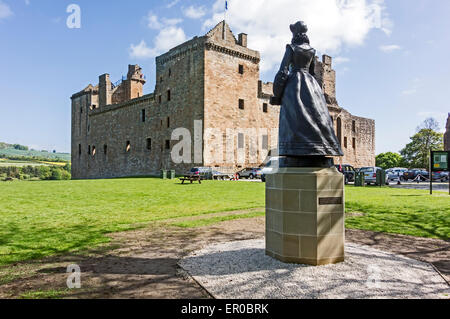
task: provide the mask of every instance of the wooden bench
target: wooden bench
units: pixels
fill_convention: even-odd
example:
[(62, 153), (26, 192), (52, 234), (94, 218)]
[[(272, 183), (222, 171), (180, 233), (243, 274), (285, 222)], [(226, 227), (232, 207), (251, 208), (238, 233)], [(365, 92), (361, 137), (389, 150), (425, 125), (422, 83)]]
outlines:
[(201, 176), (197, 175), (186, 175), (183, 177), (179, 179), (183, 182), (182, 183), (183, 185), (185, 181), (190, 181), (191, 185), (194, 182), (198, 181), (200, 185), (201, 183)]

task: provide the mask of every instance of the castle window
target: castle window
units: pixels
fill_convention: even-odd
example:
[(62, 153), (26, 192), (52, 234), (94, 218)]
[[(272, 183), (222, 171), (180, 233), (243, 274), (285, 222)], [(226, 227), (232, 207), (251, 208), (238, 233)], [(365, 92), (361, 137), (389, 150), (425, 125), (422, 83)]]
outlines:
[(170, 150), (170, 140), (166, 140), (165, 142), (165, 146), (166, 150)]
[(92, 154), (91, 153), (91, 147), (92, 146), (88, 145), (88, 155)]
[(146, 142), (146, 146), (147, 150), (151, 150), (152, 148), (152, 140), (151, 138), (147, 138)]
[(243, 99), (239, 99), (239, 109), (240, 109), (244, 110), (245, 106), (245, 103)]
[(127, 141), (126, 146), (126, 152), (130, 152), (131, 148), (131, 144), (130, 141)]
[(356, 150), (356, 138), (353, 138), (352, 145), (354, 150), (355, 148)]
[(162, 97), (163, 96), (159, 95), (158, 100), (159, 100), (159, 104), (163, 103), (162, 102)]
[(262, 149), (264, 150), (268, 150), (268, 135), (263, 135), (262, 138)]
[(338, 140), (340, 144), (341, 146), (342, 144), (342, 121), (340, 117), (338, 117), (337, 120), (337, 134)]
[(79, 146), (78, 151), (80, 157), (82, 152), (82, 147), (80, 143)]
[(144, 122), (146, 121), (146, 113), (145, 109), (142, 109), (141, 114), (141, 121)]
[(243, 149), (244, 147), (244, 135), (243, 133), (239, 133), (238, 136), (238, 147), (239, 149)]
[(356, 130), (356, 121), (353, 120), (352, 123), (352, 132), (354, 132), (355, 134)]
[(171, 77), (172, 72), (170, 68), (169, 69), (169, 77)]
[(160, 83), (164, 82), (163, 81), (163, 77), (161, 75), (160, 79)]
[(167, 100), (170, 101), (171, 101), (171, 92), (169, 89), (167, 92)]
[(167, 127), (170, 128), (170, 117), (168, 117), (167, 120)]
[(94, 157), (96, 154), (96, 148), (94, 145), (92, 148), (92, 156)]
[(268, 105), (269, 104), (265, 103), (263, 105), (263, 111), (264, 113), (268, 113)]
[(80, 111), (80, 113), (83, 114), (83, 108), (81, 106)]
[(244, 74), (244, 66), (243, 65), (239, 65), (239, 74)]
[(107, 146), (105, 143), (104, 148), (104, 155), (107, 155)]
[(347, 137), (344, 137), (344, 147), (347, 148), (348, 147), (347, 142)]

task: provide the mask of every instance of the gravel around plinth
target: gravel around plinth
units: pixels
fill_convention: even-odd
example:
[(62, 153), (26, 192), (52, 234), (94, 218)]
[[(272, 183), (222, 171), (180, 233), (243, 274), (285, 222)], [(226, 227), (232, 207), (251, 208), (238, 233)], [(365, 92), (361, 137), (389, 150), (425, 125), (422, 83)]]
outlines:
[(398, 255), (351, 243), (346, 244), (346, 262), (338, 264), (314, 267), (305, 265), (285, 264), (265, 255), (265, 242), (264, 239), (237, 241), (212, 245), (193, 253), (180, 261), (179, 265), (185, 270), (216, 299), (341, 299), (406, 298), (410, 299), (437, 298), (450, 299), (450, 287), (437, 271), (429, 264)]

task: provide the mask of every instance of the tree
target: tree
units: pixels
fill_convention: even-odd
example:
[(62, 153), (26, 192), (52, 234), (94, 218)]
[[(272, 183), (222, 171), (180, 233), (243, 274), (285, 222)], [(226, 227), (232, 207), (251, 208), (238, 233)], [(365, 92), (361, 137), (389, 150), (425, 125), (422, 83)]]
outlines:
[(423, 129), (427, 129), (435, 131), (439, 131), (440, 127), (438, 121), (437, 121), (433, 118), (428, 118), (416, 129), (418, 132)]
[(60, 168), (52, 167), (51, 171), (51, 175), (50, 180), (61, 180), (62, 178), (62, 170)]
[(430, 148), (437, 150), (443, 150), (443, 134), (438, 132), (439, 126), (435, 120), (431, 118), (424, 120), (421, 126), (418, 127), (418, 131), (415, 135), (411, 137), (411, 143), (407, 144), (405, 148), (400, 151), (400, 153), (404, 158), (409, 167), (414, 168), (428, 168), (429, 164), (429, 158)]
[(391, 152), (386, 152), (388, 153), (383, 153), (379, 154), (376, 158), (376, 166), (385, 169), (402, 166), (403, 162), (403, 158), (400, 154)]

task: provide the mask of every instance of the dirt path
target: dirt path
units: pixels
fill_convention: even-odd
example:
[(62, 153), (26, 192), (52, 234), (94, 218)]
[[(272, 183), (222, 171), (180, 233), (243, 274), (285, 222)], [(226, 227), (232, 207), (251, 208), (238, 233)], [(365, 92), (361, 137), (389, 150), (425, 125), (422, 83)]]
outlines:
[[(250, 219), (227, 221), (217, 225), (194, 229), (184, 229), (172, 227), (166, 224), (157, 224), (145, 229), (111, 235), (113, 241), (109, 248), (101, 249), (81, 255), (69, 255), (14, 265), (0, 269), (0, 280), (8, 279), (8, 283), (0, 285), (0, 298), (13, 298), (22, 296), (31, 297), (48, 297), (53, 295), (71, 298), (209, 298), (208, 294), (178, 268), (177, 263), (179, 259), (193, 251), (211, 243), (259, 238), (264, 236), (264, 217)], [(405, 236), (381, 234), (350, 229), (347, 233), (347, 241), (368, 245), (383, 250), (390, 251), (432, 263), (450, 278), (450, 243), (441, 240), (425, 239)], [(82, 273), (81, 279), (82, 289), (67, 291), (66, 280), (66, 267), (72, 264), (80, 265)]]

